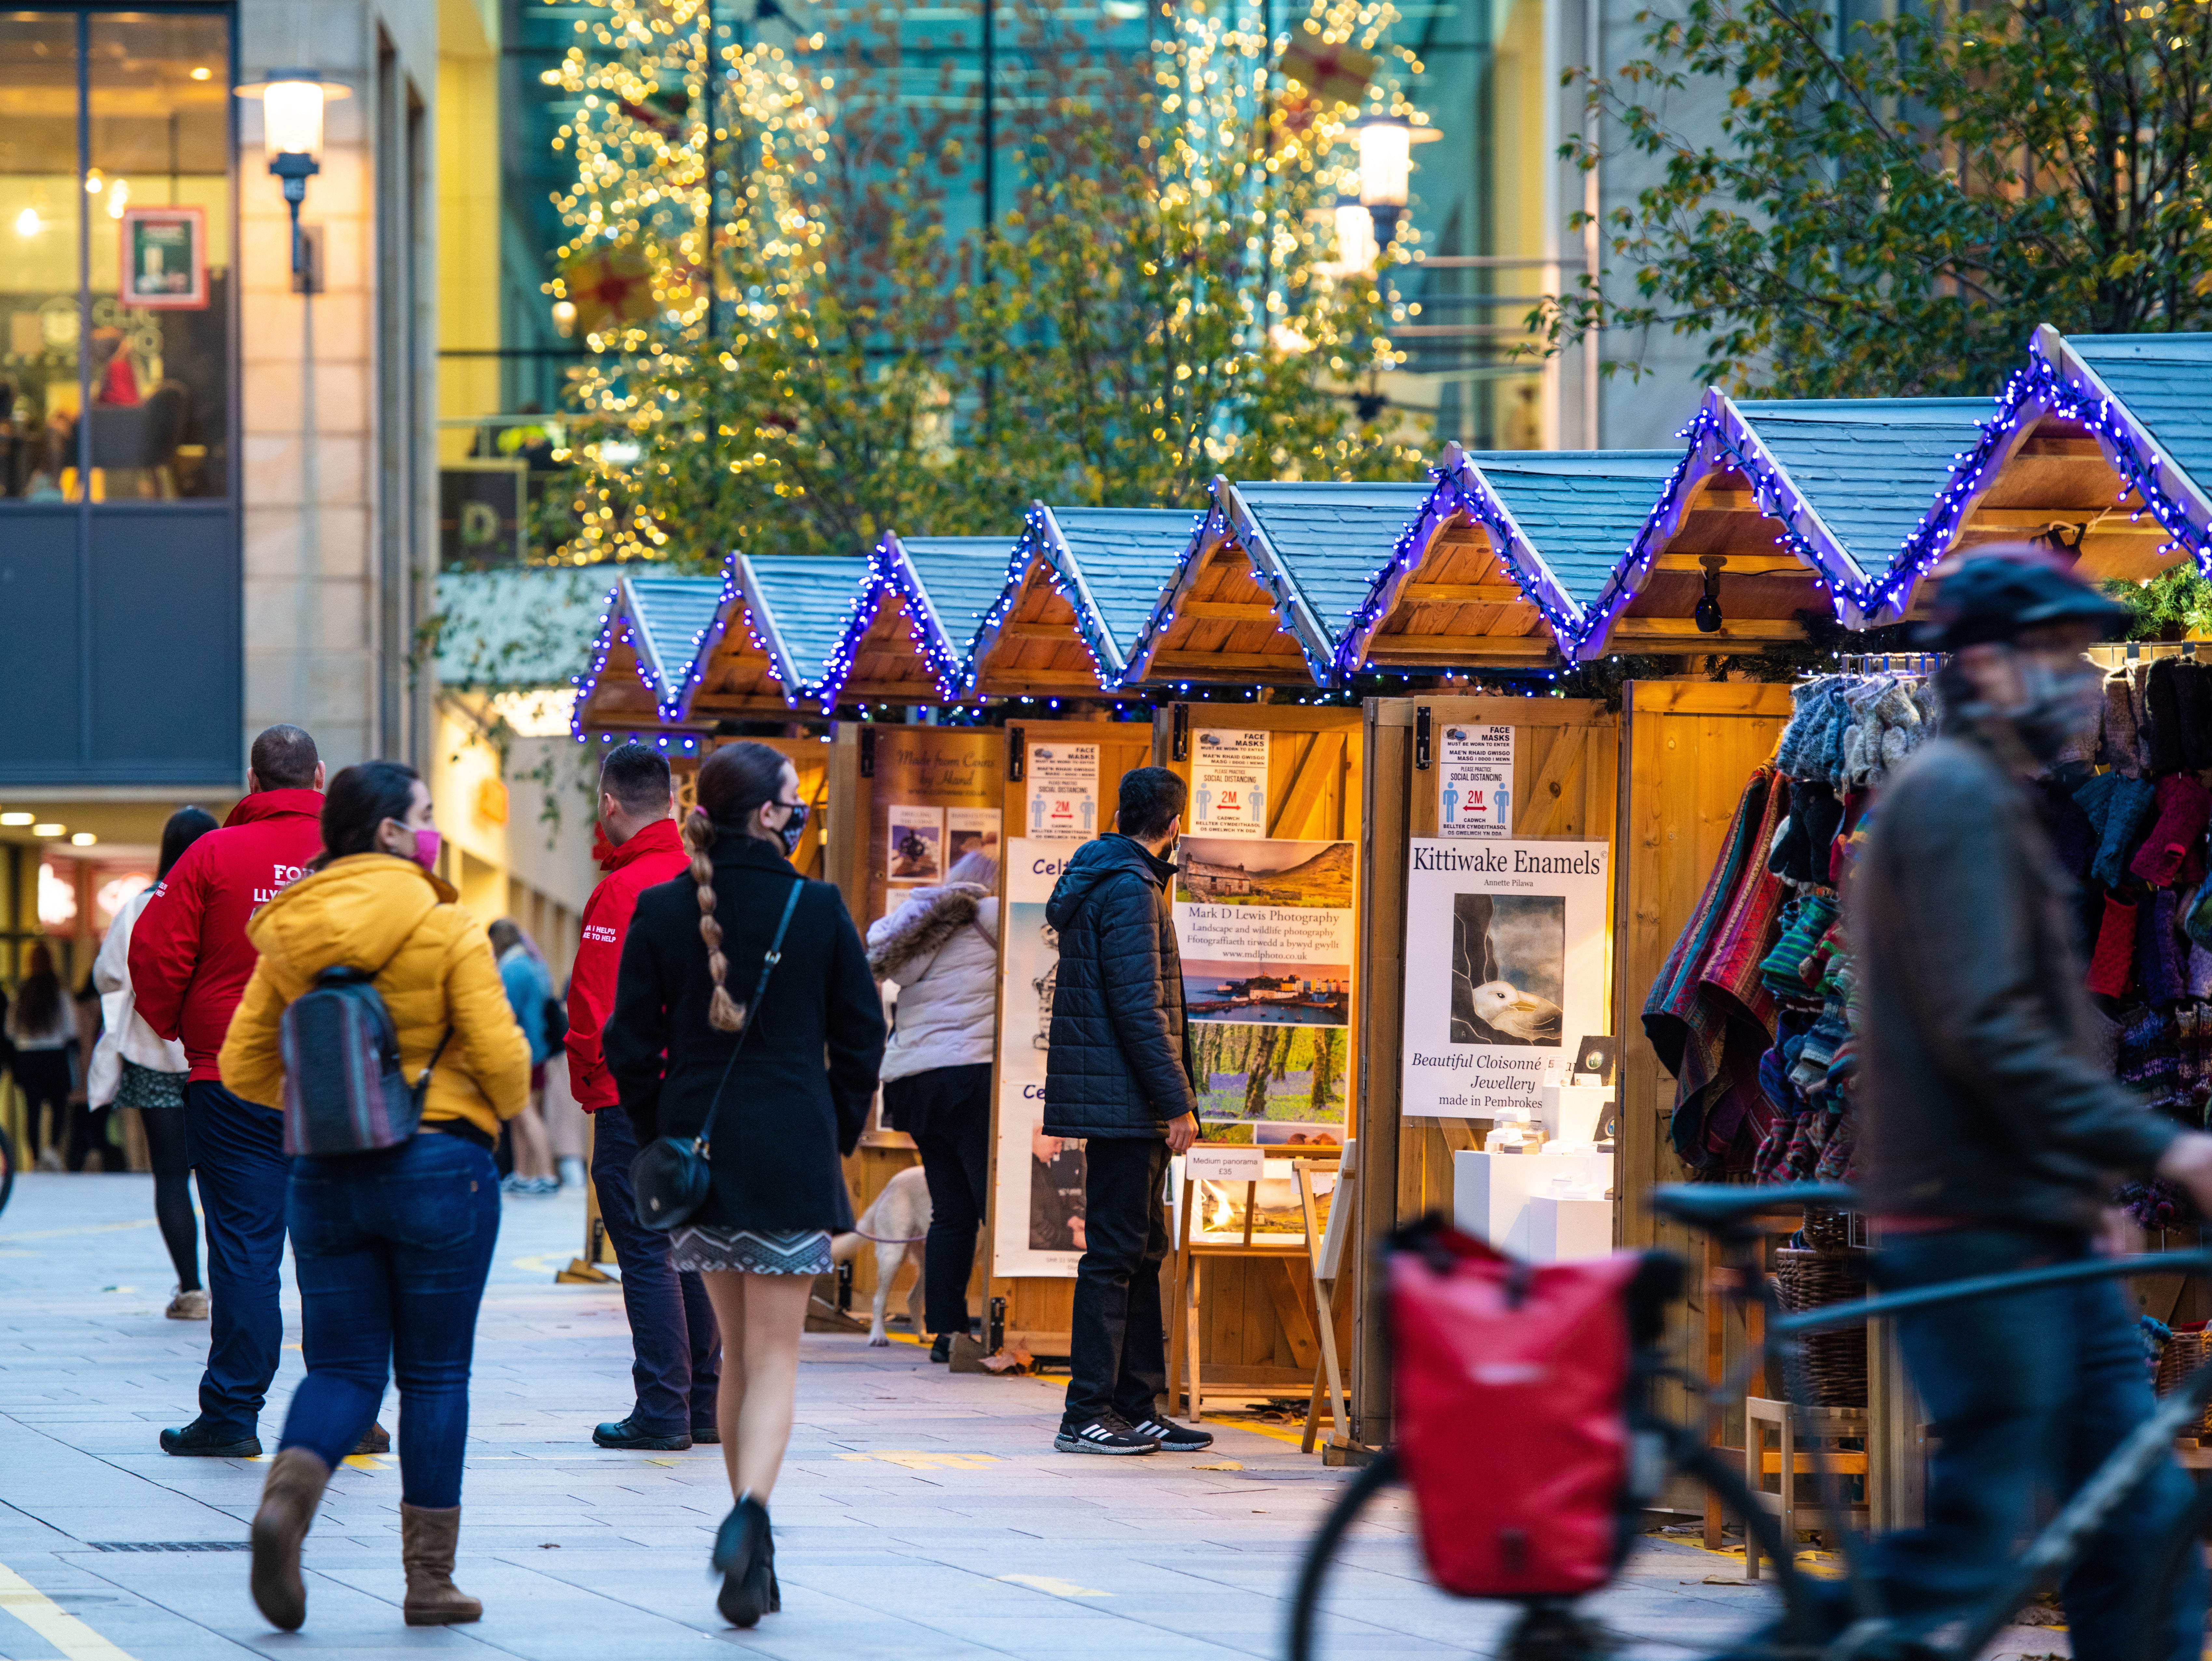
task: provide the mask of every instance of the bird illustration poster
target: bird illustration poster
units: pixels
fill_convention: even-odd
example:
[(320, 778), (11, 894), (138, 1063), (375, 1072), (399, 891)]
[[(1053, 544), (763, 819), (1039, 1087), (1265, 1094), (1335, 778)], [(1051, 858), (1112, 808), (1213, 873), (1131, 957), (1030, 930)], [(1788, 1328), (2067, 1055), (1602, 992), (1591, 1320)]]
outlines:
[(1189, 831), (1201, 837), (1258, 839), (1266, 837), (1269, 736), (1267, 731), (1200, 728), (1193, 736), (1189, 789)]
[(1453, 723), (1443, 727), (1437, 770), (1438, 835), (1445, 838), (1506, 839), (1511, 837), (1511, 792), (1515, 757), (1515, 728), (1510, 724), (1486, 725)]
[(1059, 938), (1045, 917), (1045, 904), (1075, 843), (1019, 838), (1006, 842), (1001, 874), (1006, 906), (1001, 919), (1002, 976), (996, 1080), (998, 1104), (991, 1226), (991, 1273), (1000, 1276), (1072, 1277), (1084, 1245), (1085, 1143), (1044, 1135), (1042, 1120), (1050, 1024), (1059, 965)]
[(1495, 1120), (1509, 1107), (1536, 1108), (1540, 1084), (1565, 1081), (1571, 1045), (1606, 1031), (1607, 844), (1545, 841), (1471, 841), (1436, 838), (1412, 842), (1408, 870), (1401, 1104), (1407, 1116)]

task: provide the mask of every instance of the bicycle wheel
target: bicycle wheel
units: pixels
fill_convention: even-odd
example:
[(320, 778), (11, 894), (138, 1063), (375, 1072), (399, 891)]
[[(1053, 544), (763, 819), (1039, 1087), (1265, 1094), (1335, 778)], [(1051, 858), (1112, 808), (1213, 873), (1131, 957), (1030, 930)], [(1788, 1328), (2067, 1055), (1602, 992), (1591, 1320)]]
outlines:
[(2206, 1617), (2207, 1597), (2201, 1579), (2196, 1594), (2199, 1630), (2193, 1645), (2185, 1637), (2178, 1642), (2165, 1615), (2180, 1592), (2179, 1582), (2193, 1567), (2202, 1573), (2207, 1539), (2212, 1536), (2212, 1482), (2199, 1482), (2191, 1504), (2150, 1555), (2150, 1567), (2144, 1584), (2151, 1594), (2140, 1600), (2138, 1623), (2130, 1652), (2130, 1661), (2172, 1661), (2184, 1654), (2194, 1660), (2205, 1646), (2201, 1632)]
[(1329, 1512), (1309, 1548), (1301, 1568), (1291, 1611), (1288, 1661), (1311, 1661), (1314, 1615), (1322, 1582), (1346, 1532), (1370, 1500), (1398, 1475), (1399, 1464), (1395, 1449), (1382, 1453), (1349, 1485)]
[(15, 1149), (3, 1125), (0, 1127), (0, 1212), (4, 1210), (12, 1189), (15, 1167)]

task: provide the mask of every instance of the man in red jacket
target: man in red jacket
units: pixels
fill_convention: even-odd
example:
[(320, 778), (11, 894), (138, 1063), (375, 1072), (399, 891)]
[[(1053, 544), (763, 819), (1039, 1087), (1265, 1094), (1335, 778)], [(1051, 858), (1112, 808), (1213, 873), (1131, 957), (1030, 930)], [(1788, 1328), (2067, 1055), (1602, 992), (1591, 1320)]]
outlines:
[(592, 1439), (601, 1447), (668, 1451), (714, 1439), (721, 1346), (713, 1312), (698, 1275), (675, 1271), (669, 1262), (669, 1236), (638, 1226), (629, 1171), (639, 1148), (629, 1116), (618, 1108), (617, 1091), (604, 1064), (600, 1040), (614, 1004), (618, 962), (638, 897), (644, 889), (683, 876), (689, 861), (672, 814), (674, 800), (670, 766), (659, 751), (635, 740), (615, 747), (603, 759), (599, 819), (609, 850), (601, 861), (606, 873), (586, 904), (569, 988), (566, 1043), (572, 1092), (593, 1124), (592, 1171), (603, 1219), (622, 1271), (622, 1291), (633, 1337), (635, 1405), (627, 1418), (597, 1425)]
[(218, 1053), (258, 957), (245, 932), (252, 912), (297, 878), (319, 851), (324, 769), (311, 736), (297, 727), (279, 724), (258, 734), (251, 747), (246, 794), (220, 828), (200, 837), (171, 868), (133, 930), (128, 964), (137, 1012), (163, 1039), (181, 1039), (191, 1067), (185, 1088), (189, 1147), (206, 1225), (210, 1320), (209, 1361), (199, 1388), (199, 1415), (189, 1426), (162, 1430), (160, 1445), (171, 1455), (258, 1456), (258, 1417), (278, 1363), (283, 1329), (279, 1299), (289, 1162), (282, 1149), (282, 1115), (231, 1094), (221, 1083)]

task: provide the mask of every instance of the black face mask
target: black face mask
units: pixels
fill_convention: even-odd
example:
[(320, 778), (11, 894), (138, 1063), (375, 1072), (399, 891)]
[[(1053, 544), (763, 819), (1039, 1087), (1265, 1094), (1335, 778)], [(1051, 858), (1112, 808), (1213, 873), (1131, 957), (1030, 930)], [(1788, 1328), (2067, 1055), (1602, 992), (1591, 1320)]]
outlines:
[(787, 858), (794, 854), (800, 842), (809, 812), (807, 804), (801, 803), (792, 806), (789, 818), (778, 832)]

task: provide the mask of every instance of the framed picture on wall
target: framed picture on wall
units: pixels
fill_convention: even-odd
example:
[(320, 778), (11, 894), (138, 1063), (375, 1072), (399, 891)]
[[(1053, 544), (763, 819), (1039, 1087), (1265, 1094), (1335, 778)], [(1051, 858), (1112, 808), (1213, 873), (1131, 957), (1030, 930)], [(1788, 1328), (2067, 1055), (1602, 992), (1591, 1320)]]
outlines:
[(209, 303), (205, 214), (199, 206), (143, 207), (125, 207), (119, 222), (121, 264), (118, 303), (125, 307), (161, 309), (204, 309)]

